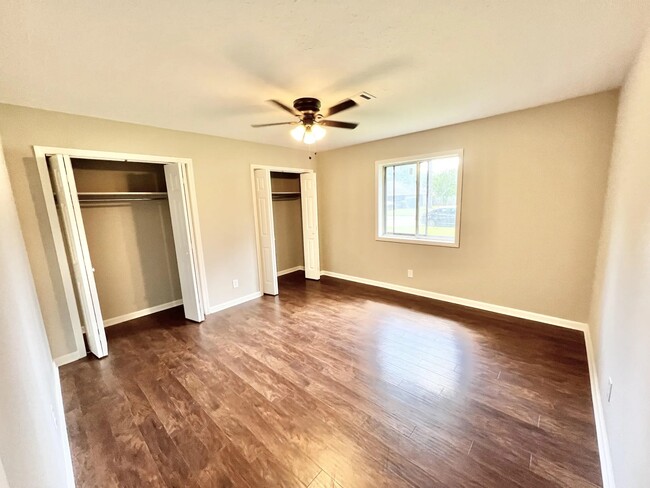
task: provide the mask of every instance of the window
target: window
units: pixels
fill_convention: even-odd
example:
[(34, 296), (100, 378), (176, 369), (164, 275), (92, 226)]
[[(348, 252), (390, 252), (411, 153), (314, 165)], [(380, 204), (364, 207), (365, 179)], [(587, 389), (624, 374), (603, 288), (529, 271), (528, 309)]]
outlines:
[(424, 244), (459, 247), (462, 171), (462, 150), (453, 151), (377, 162), (378, 207), (377, 218), (377, 239), (382, 240)]

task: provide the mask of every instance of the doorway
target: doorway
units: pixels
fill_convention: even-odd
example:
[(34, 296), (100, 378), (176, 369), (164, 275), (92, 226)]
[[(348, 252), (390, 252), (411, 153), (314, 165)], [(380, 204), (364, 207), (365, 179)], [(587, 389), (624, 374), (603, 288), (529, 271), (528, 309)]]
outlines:
[[(258, 254), (258, 266), (262, 293), (270, 295), (278, 295), (278, 274), (303, 269), (307, 280), (320, 280), (320, 267), (317, 186), (316, 174), (313, 170), (253, 165), (251, 169)], [(296, 252), (292, 261), (288, 254), (298, 246), (295, 241), (301, 237), (301, 252)], [(284, 269), (278, 269), (278, 263), (290, 262), (294, 265)], [(282, 236), (277, 236), (276, 213), (279, 218), (277, 223), (281, 226)], [(282, 249), (282, 254), (278, 255), (278, 243), (290, 247)], [(296, 229), (297, 218), (301, 229)], [(300, 218), (295, 212), (299, 209)], [(288, 204), (281, 206), (280, 201)], [(297, 265), (299, 259), (302, 263)]]
[[(74, 332), (77, 352), (72, 360), (85, 356), (84, 331), (89, 351), (99, 359), (109, 353), (104, 327), (116, 321), (104, 320), (98, 292), (96, 270), (91, 259), (113, 259), (111, 264), (103, 263), (105, 267), (119, 267), (120, 263), (115, 254), (121, 252), (125, 261), (129, 260), (128, 252), (140, 255), (141, 259), (133, 258), (134, 263), (125, 263), (122, 273), (114, 273), (114, 289), (120, 291), (120, 278), (128, 285), (130, 273), (136, 275), (151, 271), (154, 275), (149, 277), (149, 284), (159, 281), (161, 269), (167, 271), (171, 287), (182, 296), (180, 300), (148, 308), (123, 316), (126, 320), (182, 303), (186, 318), (196, 322), (204, 321), (207, 305), (207, 295), (193, 180), (191, 160), (93, 151), (35, 147), (36, 158), (69, 313)], [(156, 294), (151, 290), (141, 289), (133, 295)], [(102, 233), (95, 217), (106, 219)], [(111, 232), (124, 234), (110, 243)], [(152, 262), (153, 255), (160, 257), (159, 266)], [(108, 309), (115, 308), (113, 303), (103, 302)], [(101, 247), (97, 247), (102, 238), (106, 240)], [(130, 293), (122, 293), (122, 298), (129, 297)], [(127, 236), (129, 228), (133, 235)], [(89, 245), (89, 236), (94, 250)]]

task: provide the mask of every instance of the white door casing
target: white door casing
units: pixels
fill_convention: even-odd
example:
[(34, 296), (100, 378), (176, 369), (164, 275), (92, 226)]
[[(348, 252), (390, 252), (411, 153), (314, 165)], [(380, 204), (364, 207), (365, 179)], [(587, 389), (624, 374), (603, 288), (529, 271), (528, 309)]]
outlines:
[(73, 277), (78, 296), (81, 316), (85, 326), (88, 343), (91, 352), (100, 359), (108, 354), (108, 348), (92, 265), (84, 227), (70, 158), (66, 155), (56, 154), (48, 158), (49, 166), (56, 193), (57, 207), (59, 208), (63, 227), (69, 244), (69, 256), (73, 270)]
[(302, 219), (305, 277), (308, 279), (319, 280), (321, 274), (320, 265), (319, 242), (318, 216), (317, 193), (317, 186), (316, 173), (311, 172), (300, 174), (301, 194)]
[(205, 318), (204, 309), (201, 304), (199, 293), (199, 282), (196, 261), (193, 251), (193, 240), (192, 226), (188, 209), (187, 194), (184, 184), (183, 165), (177, 164), (165, 164), (164, 167), (170, 213), (180, 281), (185, 317), (196, 322), (202, 322)]
[(266, 169), (254, 169), (255, 197), (258, 214), (259, 237), (260, 241), (262, 277), (262, 292), (271, 295), (277, 295), (278, 291), (277, 270), (274, 225), (271, 188), (271, 183), (270, 170)]

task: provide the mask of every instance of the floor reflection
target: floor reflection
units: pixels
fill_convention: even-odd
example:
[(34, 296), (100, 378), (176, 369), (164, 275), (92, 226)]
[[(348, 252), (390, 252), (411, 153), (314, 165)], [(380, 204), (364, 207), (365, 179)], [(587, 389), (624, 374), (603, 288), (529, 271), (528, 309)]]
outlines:
[(457, 322), (434, 319), (430, 315), (386, 305), (371, 304), (369, 307), (375, 319), (367, 332), (370, 346), (367, 350), (368, 359), (374, 366), (381, 380), (410, 391), (424, 390), (439, 395), (445, 390), (449, 392), (461, 392), (467, 389), (471, 383), (470, 378), (472, 338), (460, 332)]

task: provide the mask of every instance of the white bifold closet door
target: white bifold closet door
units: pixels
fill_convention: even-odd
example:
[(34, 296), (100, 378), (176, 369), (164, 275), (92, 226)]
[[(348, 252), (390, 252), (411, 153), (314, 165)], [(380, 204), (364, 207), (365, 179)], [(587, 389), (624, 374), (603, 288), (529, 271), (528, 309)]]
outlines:
[(254, 171), (255, 191), (255, 195), (257, 206), (259, 223), (258, 223), (261, 252), (262, 270), (262, 292), (271, 295), (278, 295), (277, 267), (276, 258), (274, 223), (272, 200), (270, 171), (266, 169), (257, 169)]
[(317, 192), (316, 173), (300, 173), (303, 240), (305, 276), (307, 279), (319, 280), (321, 274), (320, 265), (318, 217)]
[(177, 164), (166, 164), (164, 168), (175, 248), (176, 252), (185, 317), (196, 322), (201, 322), (206, 319), (199, 295), (199, 282), (196, 261), (193, 251), (192, 238), (193, 234), (188, 205), (183, 172), (185, 168)]
[(49, 165), (57, 198), (57, 203), (60, 213), (61, 223), (67, 239), (69, 251), (69, 256), (73, 270), (73, 279), (77, 292), (82, 320), (84, 324), (89, 348), (94, 355), (101, 359), (109, 353), (94, 275), (94, 269), (91, 262), (71, 162), (68, 156), (58, 154), (48, 157)]

